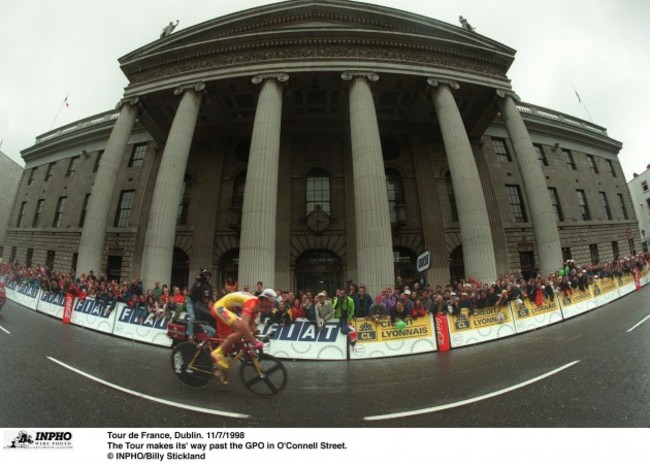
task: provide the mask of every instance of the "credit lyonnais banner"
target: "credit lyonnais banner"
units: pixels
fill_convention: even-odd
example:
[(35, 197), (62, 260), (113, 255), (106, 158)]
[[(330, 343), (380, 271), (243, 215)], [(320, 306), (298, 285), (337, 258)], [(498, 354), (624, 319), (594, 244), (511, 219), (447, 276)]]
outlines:
[(463, 309), (459, 315), (448, 315), (451, 346), (458, 347), (508, 336), (515, 333), (512, 313), (509, 305), (505, 305), (499, 308), (495, 307), (490, 307), (475, 309), (471, 316), (467, 309)]
[(427, 315), (415, 319), (407, 318), (404, 323), (404, 327), (400, 329), (387, 318), (375, 322), (371, 320), (359, 319), (353, 321), (357, 336), (357, 340), (350, 352), (350, 358), (354, 359), (383, 357), (435, 351), (437, 347), (436, 336), (432, 315)]

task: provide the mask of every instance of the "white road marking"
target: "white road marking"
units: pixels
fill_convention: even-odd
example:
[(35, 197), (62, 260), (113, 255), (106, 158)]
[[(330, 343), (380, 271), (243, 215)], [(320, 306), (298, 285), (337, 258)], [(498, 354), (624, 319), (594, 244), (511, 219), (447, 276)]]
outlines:
[(0, 325), (0, 329), (6, 333), (9, 334), (11, 334), (8, 330), (1, 326)]
[(216, 410), (203, 408), (169, 401), (137, 392), (106, 381), (84, 372), (53, 358), (48, 356), (46, 358), (70, 370), (87, 378), (109, 387), (126, 393), (138, 397), (162, 404), (174, 407), (213, 415), (244, 419), (249, 418), (249, 415), (237, 413)]
[(384, 420), (419, 415), (431, 413), (454, 408), (465, 405), (477, 402), (503, 394), (526, 386), (562, 371), (580, 362), (579, 359), (568, 364), (519, 384), (491, 393), (465, 400), (443, 405), (422, 409), (389, 414), (364, 417), (364, 420), (369, 421)]
[(644, 323), (644, 322), (650, 318), (650, 315), (648, 315), (642, 320), (638, 323), (626, 331), (629, 333), (637, 327)]

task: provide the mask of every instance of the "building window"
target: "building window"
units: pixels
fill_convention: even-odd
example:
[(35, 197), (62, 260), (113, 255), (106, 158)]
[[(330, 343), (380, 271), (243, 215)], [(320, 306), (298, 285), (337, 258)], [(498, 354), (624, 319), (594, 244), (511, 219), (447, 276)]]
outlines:
[(397, 224), (397, 212), (396, 207), (404, 205), (405, 201), (404, 198), (403, 185), (401, 176), (395, 169), (386, 169), (386, 178), (388, 195), (389, 213), (391, 224)]
[(592, 264), (597, 264), (600, 262), (599, 257), (598, 245), (596, 244), (590, 244), (589, 246), (591, 261)]
[(560, 202), (558, 193), (556, 188), (550, 187), (548, 189), (552, 206), (553, 206), (556, 213), (557, 221), (564, 221), (563, 214)]
[(611, 212), (606, 193), (604, 192), (599, 192), (600, 197), (603, 208), (605, 215), (606, 220), (611, 220), (612, 218)]
[(15, 261), (17, 252), (17, 248), (16, 246), (12, 246), (11, 248), (10, 261), (12, 263)]
[(613, 176), (611, 177), (617, 177), (614, 166), (613, 162), (610, 160), (606, 160), (610, 174)]
[(84, 225), (86, 215), (88, 206), (89, 199), (91, 194), (86, 194), (84, 200), (83, 204), (80, 218), (79, 222), (79, 226), (81, 229)]
[(53, 250), (49, 250), (47, 251), (46, 260), (46, 265), (50, 271), (54, 269), (54, 265), (56, 252)]
[(49, 164), (45, 175), (44, 181), (46, 182), (50, 180), (52, 176), (53, 170), (56, 163), (57, 162), (53, 162)]
[(34, 179), (37, 168), (35, 167), (31, 169), (29, 177), (27, 183), (28, 186), (32, 184)]
[(642, 181), (641, 184), (643, 192), (647, 192), (648, 190), (648, 185), (647, 181)]
[(138, 167), (143, 165), (147, 144), (143, 143), (144, 144), (135, 144), (132, 149), (131, 155), (128, 163), (128, 167)]
[(446, 177), (446, 186), (448, 199), (450, 207), (451, 215), (453, 222), (458, 222), (458, 214), (456, 200), (452, 182), (450, 172), (447, 172)]
[(20, 228), (22, 223), (22, 219), (23, 219), (26, 208), (27, 202), (25, 201), (24, 200), (21, 204), (16, 224), (17, 229), (18, 228)]
[(183, 186), (183, 192), (179, 206), (177, 220), (177, 225), (186, 225), (188, 215), (190, 198), (189, 191), (191, 187), (191, 177), (186, 174), (184, 179)]
[(76, 171), (80, 156), (76, 156), (71, 158), (65, 176), (67, 177), (71, 177), (74, 173)]
[[(649, 212), (650, 214), (650, 198), (648, 198), (647, 200), (646, 198), (646, 203), (648, 207)], [(626, 217), (627, 219), (627, 216)]]
[(599, 174), (599, 171), (596, 162), (595, 157), (592, 155), (587, 154), (586, 156), (591, 169), (594, 174)]
[(106, 272), (107, 278), (109, 280), (115, 280), (119, 283), (121, 278), (122, 260), (122, 256), (108, 256)]
[(617, 241), (613, 241), (611, 242), (613, 255), (614, 260), (617, 260), (619, 257), (620, 256), (619, 251), (619, 246)]
[(104, 150), (100, 150), (97, 155), (96, 158), (95, 163), (93, 168), (93, 172), (97, 172), (99, 168), (102, 157), (104, 153)]
[(624, 200), (624, 198), (622, 194), (618, 193), (617, 195), (620, 207), (623, 214), (623, 218), (626, 220), (628, 219), (628, 215)]
[(512, 162), (511, 157), (504, 139), (497, 139), (493, 138), (492, 141), (493, 147), (498, 161), (507, 162)]
[(29, 269), (32, 265), (33, 255), (34, 249), (32, 248), (28, 248), (26, 252), (26, 259), (25, 264)]
[(587, 201), (584, 190), (576, 190), (578, 201), (580, 207), (582, 219), (585, 220), (589, 220), (591, 219)]
[(134, 194), (134, 190), (128, 190), (120, 192), (119, 205), (116, 214), (114, 223), (114, 227), (127, 227), (132, 205)]
[(44, 199), (39, 199), (37, 203), (37, 204), (33, 220), (32, 225), (33, 228), (38, 227), (40, 217), (42, 213), (42, 209), (44, 201)]
[(569, 247), (562, 247), (561, 251), (562, 251), (563, 262), (566, 262), (567, 260), (571, 260), (572, 258), (571, 248)]
[(417, 258), (415, 253), (409, 249), (404, 247), (393, 247), (394, 275), (402, 277), (404, 282), (414, 282), (417, 277), (417, 266), (416, 262)]
[(564, 155), (565, 163), (573, 170), (577, 170), (573, 156), (570, 150), (562, 149), (563, 157)]
[(61, 226), (61, 223), (65, 206), (66, 198), (67, 197), (59, 197), (52, 226), (52, 227), (57, 228)]
[(539, 144), (533, 144), (534, 150), (536, 154), (538, 159), (542, 164), (544, 166), (549, 166), (548, 163), (546, 156), (543, 150), (543, 147)]
[(316, 168), (309, 171), (307, 175), (306, 188), (306, 213), (307, 215), (316, 209), (318, 204), (322, 210), (329, 214), (331, 213), (330, 188), (330, 181), (329, 174), (323, 169)]
[(525, 208), (523, 203), (519, 186), (515, 185), (506, 185), (507, 194), (512, 214), (513, 222), (527, 222), (527, 218)]

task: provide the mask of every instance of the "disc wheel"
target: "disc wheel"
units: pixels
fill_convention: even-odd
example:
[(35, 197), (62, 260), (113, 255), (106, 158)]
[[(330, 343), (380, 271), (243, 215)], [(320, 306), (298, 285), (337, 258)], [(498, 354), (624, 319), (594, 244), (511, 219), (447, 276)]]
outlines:
[(272, 396), (279, 393), (286, 385), (287, 381), (287, 375), (285, 367), (279, 359), (267, 354), (261, 354), (258, 360), (261, 367), (262, 374), (258, 374), (254, 364), (251, 360), (246, 360), (240, 367), (240, 377), (245, 387), (255, 394), (261, 396)]
[(174, 347), (171, 354), (171, 361), (172, 369), (177, 379), (182, 383), (190, 387), (197, 388), (201, 388), (207, 385), (211, 379), (213, 366), (211, 357), (207, 350), (201, 350), (191, 368), (188, 366), (197, 353), (198, 349), (196, 345), (189, 342), (183, 342)]

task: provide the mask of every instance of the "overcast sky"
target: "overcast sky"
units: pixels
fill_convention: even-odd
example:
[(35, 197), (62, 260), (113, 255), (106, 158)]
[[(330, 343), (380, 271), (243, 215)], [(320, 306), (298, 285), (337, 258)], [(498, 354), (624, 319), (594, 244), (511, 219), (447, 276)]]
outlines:
[[(455, 25), (460, 14), (468, 19), (477, 32), (517, 50), (516, 59), (508, 74), (514, 89), (522, 100), (584, 119), (606, 128), (609, 136), (623, 143), (620, 160), (627, 179), (635, 172), (641, 173), (650, 162), (644, 141), (650, 128), (650, 86), (647, 82), (650, 71), (650, 1), (646, 0), (443, 0), (378, 0), (369, 2), (418, 13)], [(83, 0), (0, 0), (0, 150), (21, 164), (20, 151), (32, 145), (36, 136), (55, 128), (113, 108), (128, 83), (118, 65), (118, 58), (158, 38), (163, 27), (172, 20), (181, 20), (176, 31), (239, 10), (275, 2), (258, 0), (113, 0), (109, 1)], [(70, 107), (61, 107), (67, 95)]]

